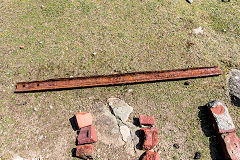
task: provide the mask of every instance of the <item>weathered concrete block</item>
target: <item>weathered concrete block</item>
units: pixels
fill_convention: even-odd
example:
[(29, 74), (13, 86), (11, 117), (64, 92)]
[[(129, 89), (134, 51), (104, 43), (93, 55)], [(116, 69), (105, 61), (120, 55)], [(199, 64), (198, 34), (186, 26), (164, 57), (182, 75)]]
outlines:
[(156, 128), (141, 128), (141, 130), (144, 135), (143, 134), (144, 138), (144, 142), (142, 148), (146, 150), (150, 150), (154, 148), (157, 145), (158, 141), (158, 129)]
[(77, 124), (79, 129), (83, 128), (84, 127), (92, 125), (92, 121), (93, 119), (91, 113), (79, 112), (81, 113), (76, 113), (75, 115)]
[(144, 157), (143, 156), (142, 160), (161, 160), (160, 155), (159, 156), (158, 152), (146, 151)]
[(97, 137), (96, 128), (93, 126), (86, 126), (88, 127), (81, 128), (79, 134), (77, 138), (78, 144), (80, 144), (93, 143), (97, 141)]
[(146, 125), (153, 126), (154, 124), (154, 118), (155, 117), (151, 116), (140, 115), (139, 117), (139, 121), (140, 125)]
[(223, 151), (225, 155), (225, 158), (231, 160), (240, 160), (240, 140), (235, 133), (226, 133), (221, 135), (222, 140), (221, 143)]
[(221, 101), (220, 100), (216, 100), (216, 101), (211, 102), (208, 104), (211, 118), (213, 121), (214, 127), (218, 134), (219, 133), (227, 133), (234, 132), (236, 129), (228, 110), (228, 109), (225, 104)]
[(94, 148), (92, 144), (87, 144), (85, 145), (78, 145), (76, 148), (76, 156), (83, 159), (88, 159), (92, 158), (93, 152), (94, 152)]

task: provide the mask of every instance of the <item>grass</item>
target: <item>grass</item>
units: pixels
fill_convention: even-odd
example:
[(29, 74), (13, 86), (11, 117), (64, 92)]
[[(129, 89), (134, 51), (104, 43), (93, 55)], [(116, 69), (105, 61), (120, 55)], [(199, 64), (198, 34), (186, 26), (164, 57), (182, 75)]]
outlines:
[[(196, 151), (201, 151), (204, 159), (211, 159), (209, 138), (202, 133), (198, 107), (214, 99), (223, 99), (227, 104), (233, 119), (238, 129), (237, 116), (240, 112), (238, 108), (231, 105), (227, 92), (226, 80), (228, 72), (233, 68), (239, 68), (240, 26), (239, 22), (240, 12), (240, 1), (234, 1), (225, 4), (219, 1), (197, 1), (190, 5), (184, 1), (172, 0), (121, 1), (60, 0), (56, 1), (0, 0), (0, 11), (2, 15), (0, 19), (0, 75), (0, 134), (0, 154), (2, 159), (11, 159), (14, 153), (26, 158), (39, 157), (40, 155), (46, 159), (71, 159), (71, 150), (74, 146), (75, 133), (71, 130), (68, 119), (76, 112), (81, 111), (89, 112), (97, 100), (106, 103), (107, 98), (114, 96), (122, 98), (129, 104), (134, 107), (134, 117), (140, 114), (151, 114), (155, 116), (160, 133), (160, 145), (157, 149), (163, 159), (191, 159)], [(190, 85), (186, 87), (183, 81), (154, 83), (108, 87), (104, 87), (52, 92), (17, 94), (13, 93), (16, 82), (63, 77), (118, 73), (123, 72), (170, 69), (203, 66), (210, 66), (217, 65), (224, 71), (222, 76), (203, 79), (190, 80)], [(201, 26), (204, 31), (204, 35), (193, 35), (192, 30)], [(171, 145), (179, 142), (181, 146), (177, 154)], [(111, 158), (111, 154), (107, 155), (101, 155), (102, 158)], [(129, 94), (127, 89), (133, 89), (133, 93)], [(25, 49), (19, 49), (20, 45), (24, 45)], [(40, 135), (44, 135), (43, 139), (39, 140)]]

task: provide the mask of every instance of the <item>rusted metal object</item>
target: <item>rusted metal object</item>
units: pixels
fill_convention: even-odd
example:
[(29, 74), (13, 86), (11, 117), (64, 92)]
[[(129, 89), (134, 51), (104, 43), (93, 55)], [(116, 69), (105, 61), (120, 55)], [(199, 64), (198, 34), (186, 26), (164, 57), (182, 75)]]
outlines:
[(184, 79), (204, 77), (221, 75), (221, 70), (217, 67), (202, 67), (198, 68), (181, 69), (173, 70), (157, 71), (139, 72), (120, 74), (104, 75), (84, 77), (68, 78), (51, 79), (47, 80), (27, 82), (21, 82), (17, 83), (15, 92), (25, 92), (38, 91), (53, 90), (71, 88), (78, 88), (87, 87), (102, 86), (111, 85), (126, 84), (146, 82), (150, 82), (168, 80), (173, 80)]

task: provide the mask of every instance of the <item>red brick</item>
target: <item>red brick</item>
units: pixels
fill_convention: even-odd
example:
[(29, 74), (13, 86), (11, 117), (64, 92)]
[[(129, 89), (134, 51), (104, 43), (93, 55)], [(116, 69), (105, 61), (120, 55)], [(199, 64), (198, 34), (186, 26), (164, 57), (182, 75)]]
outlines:
[(221, 135), (222, 141), (220, 142), (222, 142), (221, 146), (222, 144), (223, 153), (225, 154), (225, 158), (227, 159), (236, 160), (240, 160), (240, 140), (235, 133), (226, 133)]
[(218, 100), (209, 103), (209, 110), (211, 118), (213, 122), (213, 125), (217, 133), (221, 134), (223, 133), (227, 133), (234, 132), (236, 129), (228, 110), (228, 109), (224, 103), (222, 101)]
[(93, 143), (97, 141), (97, 137), (96, 128), (93, 126), (86, 126), (88, 127), (81, 128), (77, 139), (78, 140), (78, 144), (80, 144)]
[(160, 155), (159, 156), (158, 152), (146, 151), (144, 157), (143, 156), (142, 160), (161, 160)]
[(92, 144), (87, 144), (85, 145), (78, 145), (76, 148), (76, 156), (80, 158), (87, 159), (92, 158), (92, 155), (94, 151), (94, 148)]
[(149, 125), (153, 126), (154, 124), (154, 118), (155, 117), (151, 116), (140, 115), (139, 118), (140, 125)]
[(142, 133), (143, 131), (144, 137), (144, 142), (142, 148), (146, 150), (150, 150), (154, 148), (157, 145), (158, 141), (158, 129), (156, 128), (141, 128)]
[(84, 127), (92, 125), (92, 118), (93, 120), (91, 113), (88, 113), (82, 112), (80, 113), (76, 113), (75, 115), (77, 124), (79, 129)]

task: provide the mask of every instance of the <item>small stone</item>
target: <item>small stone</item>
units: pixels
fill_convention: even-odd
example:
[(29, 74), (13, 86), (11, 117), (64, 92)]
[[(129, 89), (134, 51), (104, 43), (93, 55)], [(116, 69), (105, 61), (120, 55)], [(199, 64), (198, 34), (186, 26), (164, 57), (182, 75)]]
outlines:
[(195, 159), (200, 159), (201, 157), (201, 153), (200, 152), (196, 152), (194, 158)]
[(124, 142), (125, 141), (126, 142), (130, 140), (131, 139), (131, 135), (130, 130), (127, 126), (120, 126), (120, 132), (122, 136)]
[(26, 100), (23, 104), (24, 105), (28, 104), (27, 103)]
[(174, 148), (178, 149), (180, 147), (179, 144), (175, 143), (173, 146)]
[(51, 109), (53, 109), (53, 106), (51, 105), (48, 107)]
[(23, 44), (21, 47), (20, 45), (20, 49), (24, 49), (24, 48)]
[(44, 5), (41, 5), (41, 9), (45, 8), (44, 7)]
[(95, 56), (98, 54), (95, 52), (93, 52), (92, 55)]
[(193, 33), (196, 34), (203, 34), (203, 31), (201, 25), (199, 28), (193, 29)]
[(193, 4), (193, 0), (187, 0), (187, 2), (191, 4), (192, 2)]
[(38, 110), (35, 106), (33, 110), (35, 111), (39, 111)]
[(128, 89), (128, 93), (132, 93), (133, 91), (133, 89)]
[(184, 84), (185, 85), (190, 85), (190, 82), (189, 81), (185, 81)]
[(96, 98), (93, 96), (88, 97), (89, 100), (94, 100)]
[(42, 138), (43, 140), (43, 135), (39, 136), (40, 141)]

